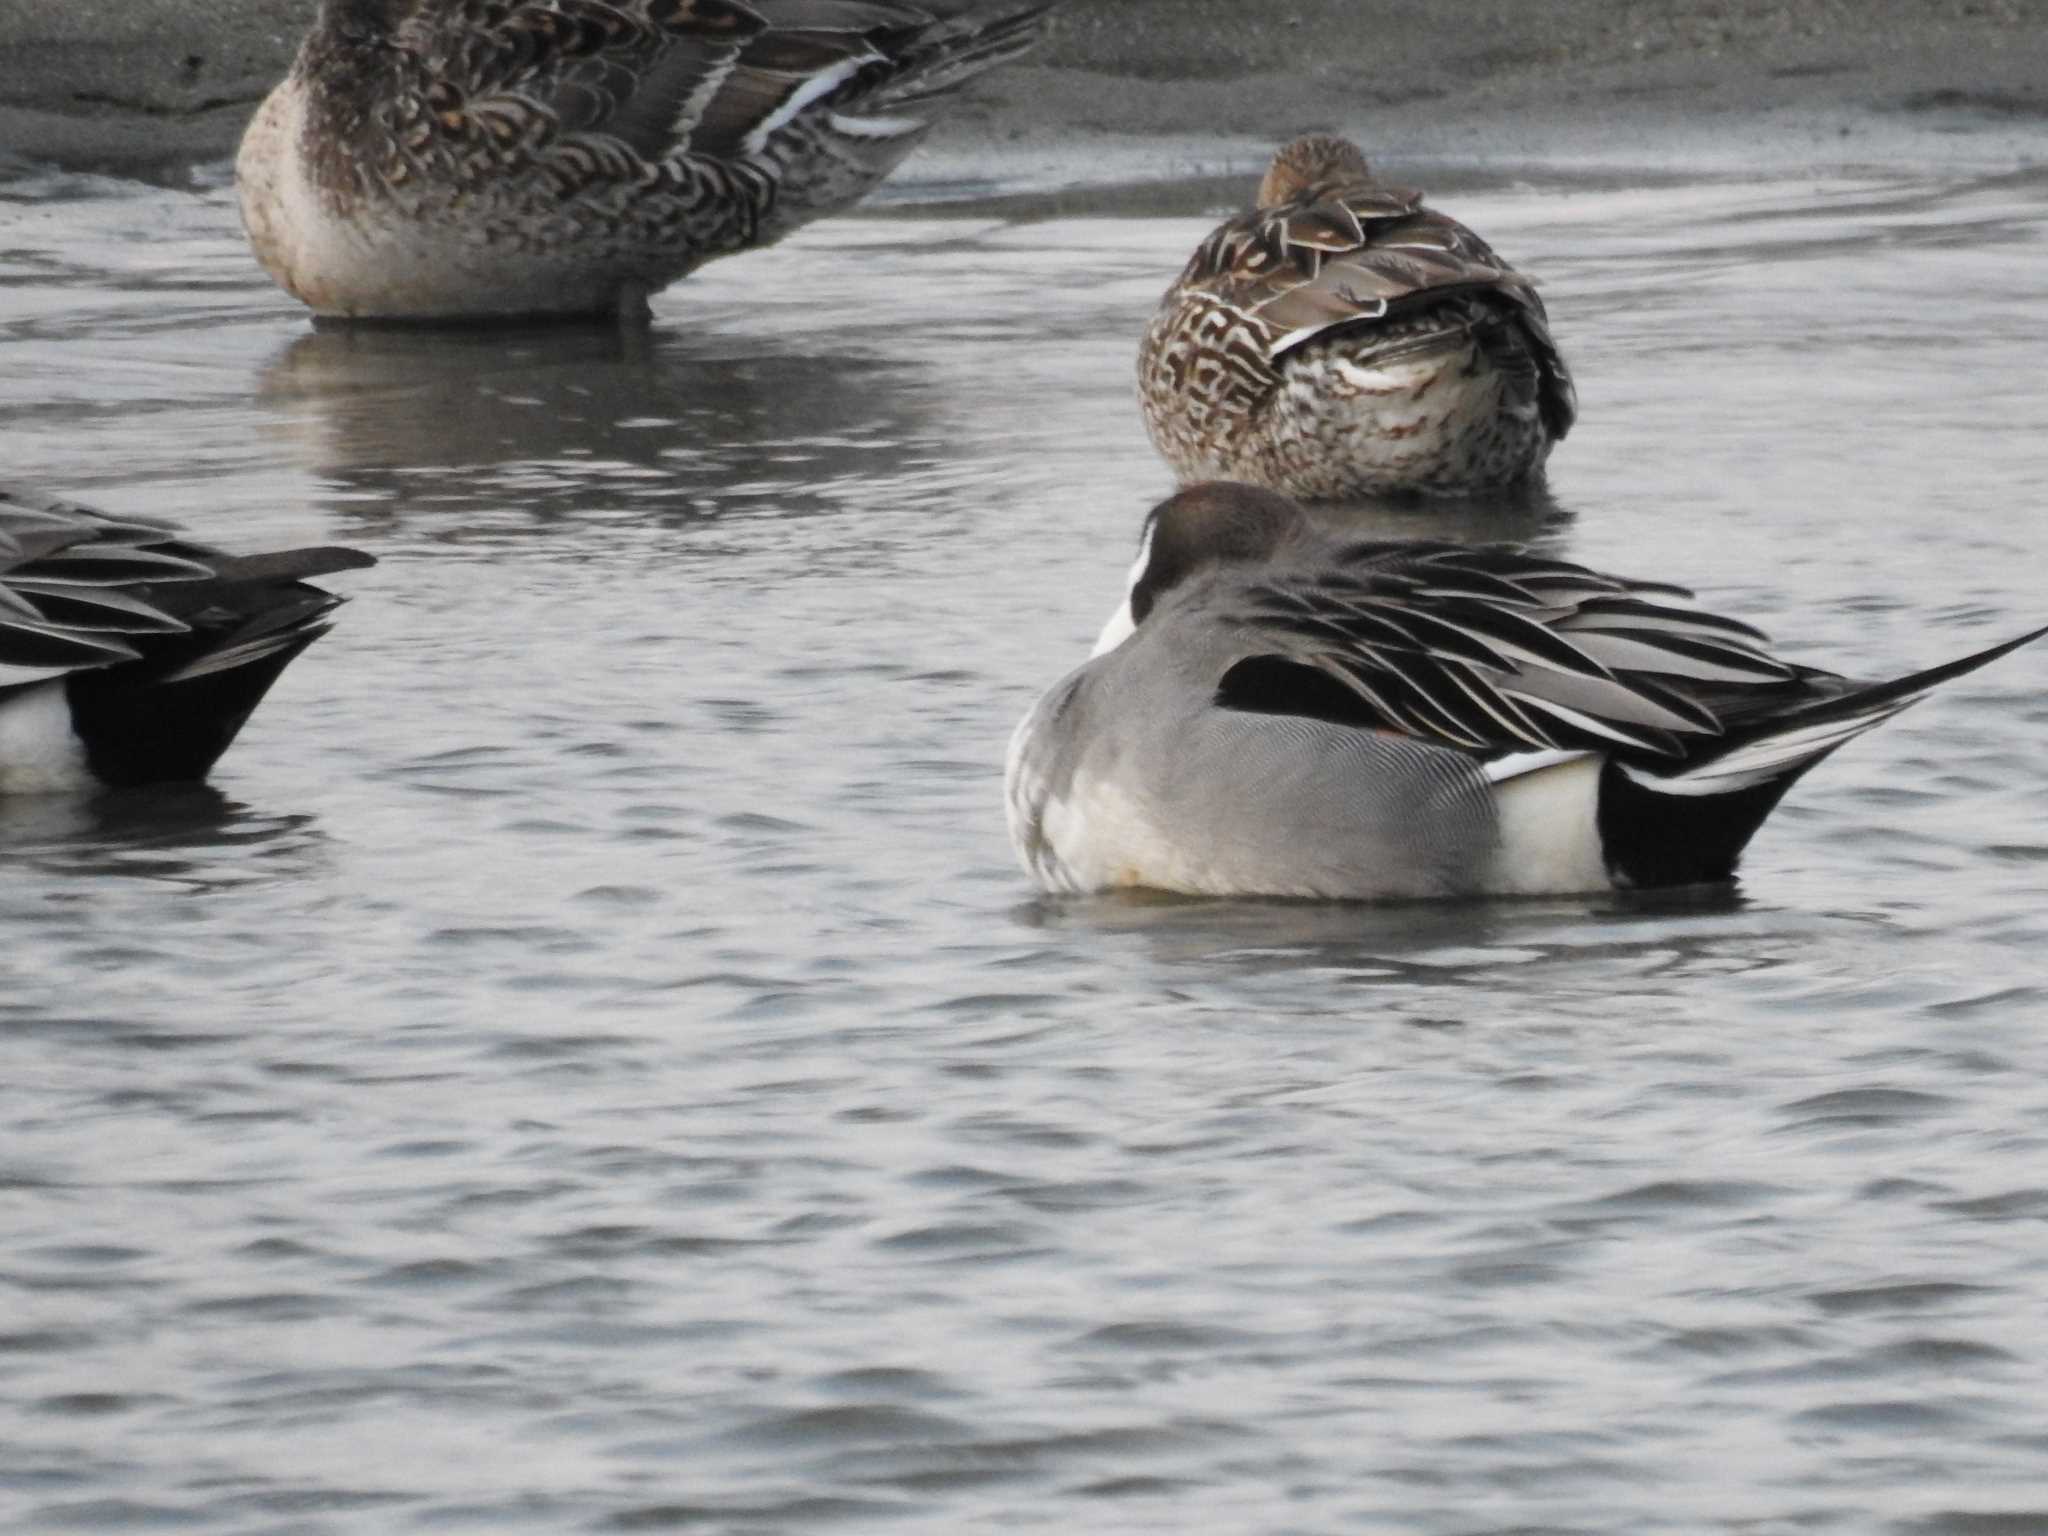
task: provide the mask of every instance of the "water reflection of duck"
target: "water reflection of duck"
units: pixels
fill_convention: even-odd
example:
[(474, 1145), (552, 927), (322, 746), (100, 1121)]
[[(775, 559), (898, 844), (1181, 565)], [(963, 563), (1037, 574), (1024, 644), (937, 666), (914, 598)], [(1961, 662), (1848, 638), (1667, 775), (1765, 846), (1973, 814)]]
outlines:
[(1462, 224), (1422, 205), (1421, 193), (1378, 184), (1355, 144), (1312, 134), (1282, 148), (1262, 182), (1255, 211), (1224, 223), (1205, 240), (1163, 299), (1140, 345), (1140, 396), (1152, 441), (1183, 483), (1233, 477), (1309, 499), (1390, 492), (1467, 495), (1519, 484), (1536, 472), (1576, 417), (1575, 392), (1533, 285)]
[(164, 882), (192, 891), (222, 889), (282, 878), (301, 878), (327, 845), (311, 816), (259, 812), (205, 783), (158, 784), (113, 795), (35, 795), (0, 798), (0, 858), (14, 869), (33, 868), (50, 875), (97, 880), (124, 878)]
[(303, 579), (373, 564), (372, 557), (347, 548), (312, 548), (235, 557), (187, 541), (167, 525), (144, 519), (114, 517), (44, 496), (0, 489), (0, 794), (64, 791), (203, 778), (286, 666), (329, 627), (341, 599)]
[(1046, 889), (1077, 892), (1138, 885), (1194, 894), (1380, 898), (1581, 892), (1723, 881), (1783, 792), (1821, 759), (1948, 681), (1996, 659), (2048, 629), (1906, 677), (1868, 684), (1777, 659), (1757, 630), (1696, 608), (1683, 588), (1619, 579), (1511, 547), (1364, 541), (1275, 492), (1225, 482), (1183, 490), (1149, 515), (1127, 602), (1105, 630), (1093, 658), (1043, 696), (1014, 735), (1007, 772), (1011, 835), (1027, 868)]
[(868, 194), (924, 136), (932, 108), (959, 85), (1031, 47), (1052, 0), (578, 0), (572, 5), (511, 7), (489, 0), (325, 0), (287, 79), (266, 99), (245, 136), (236, 166), (244, 219), (258, 259), (280, 284), (322, 316), (436, 321), (546, 315), (645, 314), (647, 297), (712, 258), (767, 244)]
[[(1316, 1010), (1355, 1025), (1357, 1015), (1329, 1009), (1345, 985), (1403, 989), (1416, 1006), (1407, 1013), (1409, 1023), (1471, 1016), (1473, 988), (1512, 970), (1518, 995), (1541, 971), (1578, 976), (1592, 947), (1610, 963), (1642, 972), (1679, 973), (1704, 963), (1719, 972), (1774, 969), (1807, 950), (1813, 936), (1788, 913), (1774, 912), (1769, 934), (1724, 921), (1753, 905), (1738, 883), (1724, 883), (1644, 891), (1583, 893), (1510, 902), (1405, 902), (1376, 905), (1248, 897), (1204, 898), (1134, 888), (1082, 903), (1042, 893), (1012, 906), (1009, 918), (1023, 928), (1059, 933), (1073, 930), (1133, 936), (1149, 959), (1171, 971), (1195, 965), (1208, 975), (1299, 977), (1313, 991)], [(1446, 996), (1441, 1014), (1425, 1001), (1433, 990)]]
[(827, 509), (846, 496), (906, 492), (923, 466), (947, 462), (934, 428), (925, 418), (929, 395), (920, 364), (802, 349), (767, 350), (758, 341), (599, 327), (549, 326), (510, 331), (316, 330), (294, 338), (261, 373), (257, 392), (301, 445), (309, 468), (347, 488), (336, 509), (354, 521), (514, 512), (523, 523), (587, 519), (623, 505), (650, 523), (694, 524), (739, 506), (764, 502), (782, 513)]

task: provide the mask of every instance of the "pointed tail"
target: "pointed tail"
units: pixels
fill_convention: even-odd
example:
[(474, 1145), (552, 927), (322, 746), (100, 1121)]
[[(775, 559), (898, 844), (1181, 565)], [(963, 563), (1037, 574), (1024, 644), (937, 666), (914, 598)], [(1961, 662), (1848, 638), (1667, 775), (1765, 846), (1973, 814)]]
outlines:
[(1782, 789), (1837, 748), (1915, 704), (1940, 685), (1974, 671), (2048, 634), (2048, 625), (1981, 651), (1889, 681), (1851, 686), (1839, 694), (1800, 704), (1720, 739), (1680, 767), (1666, 773), (1640, 764), (1629, 764), (1621, 770), (1638, 783), (1666, 794), (1712, 796), (1735, 793), (1775, 782)]
[(331, 627), (330, 615), (346, 599), (304, 579), (373, 566), (377, 560), (365, 552), (341, 546), (321, 546), (243, 556), (217, 556), (210, 578), (185, 584), (170, 594), (178, 600), (177, 614), (193, 625), (184, 645), (164, 648), (155, 681), (170, 684), (231, 671), (283, 654), (285, 663)]

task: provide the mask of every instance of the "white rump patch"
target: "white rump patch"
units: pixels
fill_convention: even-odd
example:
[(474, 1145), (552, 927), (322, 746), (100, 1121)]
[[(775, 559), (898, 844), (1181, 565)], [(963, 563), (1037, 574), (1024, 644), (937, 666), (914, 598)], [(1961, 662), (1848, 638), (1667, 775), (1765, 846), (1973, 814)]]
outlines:
[(84, 746), (74, 732), (66, 689), (62, 682), (49, 682), (26, 690), (0, 704), (0, 794), (66, 792), (98, 786), (89, 770)]
[(1498, 824), (1498, 846), (1487, 890), (1497, 894), (1570, 894), (1613, 889), (1598, 830), (1599, 790), (1603, 760), (1600, 754), (1584, 752), (1535, 752), (1502, 759), (1488, 766), (1488, 776), (1495, 780), (1494, 800)]

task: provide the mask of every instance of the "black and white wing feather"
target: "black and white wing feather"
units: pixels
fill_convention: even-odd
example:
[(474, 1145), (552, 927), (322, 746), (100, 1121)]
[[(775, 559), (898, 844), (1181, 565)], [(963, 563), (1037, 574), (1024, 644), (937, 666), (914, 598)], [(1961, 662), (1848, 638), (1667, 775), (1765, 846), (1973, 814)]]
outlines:
[(165, 526), (142, 520), (110, 518), (75, 505), (23, 492), (0, 491), (0, 689), (42, 681), (84, 668), (104, 667), (139, 658), (136, 642), (143, 636), (183, 633), (188, 626), (141, 594), (151, 586), (205, 578), (210, 568), (178, 552), (175, 533)]
[(1521, 750), (1597, 750), (1650, 760), (1684, 758), (1724, 731), (1724, 701), (1805, 692), (1821, 674), (1777, 660), (1759, 630), (1694, 607), (1685, 588), (1616, 578), (1509, 546), (1359, 543), (1310, 573), (1276, 572), (1235, 589), (1229, 621), (1243, 640), (1243, 653), (1218, 682), (1219, 705), (1258, 712), (1319, 714), (1415, 737), (1486, 758)]
[(172, 526), (147, 519), (112, 516), (66, 501), (18, 489), (0, 488), (0, 690), (158, 656), (184, 676), (244, 664), (289, 646), (303, 644), (327, 626), (326, 616), (342, 599), (303, 583), (303, 578), (373, 564), (371, 557), (353, 550), (327, 547), (234, 558), (188, 542)]

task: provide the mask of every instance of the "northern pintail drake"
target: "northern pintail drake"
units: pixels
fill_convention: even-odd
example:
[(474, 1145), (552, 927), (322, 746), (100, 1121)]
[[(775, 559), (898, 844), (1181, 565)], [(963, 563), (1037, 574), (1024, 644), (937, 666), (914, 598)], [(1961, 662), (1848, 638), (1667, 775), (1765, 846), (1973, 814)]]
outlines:
[(1311, 500), (1395, 494), (1472, 495), (1517, 485), (1535, 475), (1576, 418), (1575, 390), (1534, 286), (1462, 223), (1424, 206), (1421, 193), (1378, 183), (1359, 147), (1341, 138), (1311, 134), (1282, 147), (1263, 178), (1255, 210), (1226, 222), (1205, 239), (1162, 300), (1139, 346), (1139, 394), (1150, 438), (1182, 484), (1229, 477)]
[(1610, 576), (1510, 546), (1350, 540), (1285, 496), (1220, 482), (1182, 490), (1149, 515), (1126, 602), (1105, 629), (1092, 658), (1045, 693), (1014, 733), (1006, 765), (1009, 832), (1026, 870), (1050, 892), (1145, 887), (1192, 894), (1374, 899), (1568, 893), (1726, 881), (1747, 843), (1788, 787), (1824, 757), (1928, 693), (2036, 638), (2047, 629), (1887, 682), (1860, 682), (1777, 658), (1755, 628), (1699, 609), (1683, 588)]
[(329, 546), (233, 558), (189, 541), (166, 523), (108, 515), (20, 489), (0, 489), (0, 795), (81, 790), (204, 778), (285, 667), (331, 624), (331, 613), (344, 600), (302, 579), (376, 563), (367, 553)]
[(277, 282), (321, 316), (423, 321), (646, 313), (646, 298), (709, 259), (767, 244), (866, 195), (919, 143), (942, 96), (1035, 43), (1053, 0), (325, 0), (286, 80), (267, 97), (243, 138), (236, 169), (244, 222), (258, 259)]

